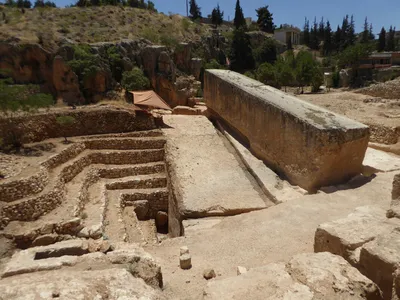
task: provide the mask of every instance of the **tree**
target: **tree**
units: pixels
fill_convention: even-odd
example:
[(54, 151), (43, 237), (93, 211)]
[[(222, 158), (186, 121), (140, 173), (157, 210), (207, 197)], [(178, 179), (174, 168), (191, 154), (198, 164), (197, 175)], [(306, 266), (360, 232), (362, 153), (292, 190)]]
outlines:
[(137, 67), (136, 67), (131, 71), (127, 71), (122, 74), (122, 79), (121, 84), (123, 88), (127, 91), (132, 91), (145, 90), (149, 88), (150, 86), (150, 82), (148, 78), (146, 77), (141, 69)]
[(270, 85), (274, 87), (279, 88), (279, 85), (277, 79), (277, 75), (275, 67), (272, 64), (268, 63), (262, 63), (258, 68), (256, 72), (256, 79), (265, 84)]
[(375, 34), (373, 32), (373, 27), (371, 22), (369, 29), (369, 33), (370, 37), (368, 38), (372, 41), (375, 40)]
[(32, 7), (32, 3), (28, 0), (24, 0), (23, 5), (24, 8), (26, 8), (30, 9)]
[(218, 4), (216, 8), (214, 8), (212, 12), (211, 17), (212, 24), (214, 24), (216, 28), (222, 24), (223, 22), (223, 18), (224, 12), (221, 12), (219, 4)]
[(386, 31), (384, 27), (382, 27), (381, 32), (380, 31), (377, 47), (377, 51), (380, 52), (384, 51), (386, 46)]
[(157, 12), (157, 9), (155, 8), (155, 4), (154, 2), (149, 0), (147, 4), (147, 9), (154, 12)]
[(243, 72), (247, 70), (253, 69), (254, 65), (254, 59), (252, 54), (252, 50), (250, 46), (250, 40), (243, 27), (234, 30), (231, 47), (230, 54), (230, 62), (231, 62), (230, 66), (231, 70), (239, 72)]
[(64, 138), (64, 144), (68, 144), (69, 142), (67, 138), (67, 128), (71, 126), (77, 120), (72, 116), (60, 116), (56, 118), (56, 122), (62, 127), (62, 131)]
[(310, 38), (310, 43), (309, 47), (314, 50), (318, 50), (319, 48), (318, 30), (318, 26), (315, 17), (313, 24), (312, 29), (311, 27)]
[(329, 55), (332, 51), (332, 33), (331, 26), (329, 20), (328, 20), (326, 24), (324, 35), (324, 39), (323, 50), (324, 55)]
[(296, 79), (298, 83), (302, 90), (302, 94), (304, 91), (304, 86), (310, 85), (315, 71), (315, 62), (310, 52), (305, 51), (301, 51), (297, 54), (296, 61)]
[(16, 6), (16, 2), (13, 0), (6, 0), (4, 4), (6, 6), (10, 7), (14, 7)]
[(386, 46), (385, 50), (388, 51), (394, 51), (395, 49), (395, 27), (394, 29), (391, 25), (388, 34), (386, 44)]
[(34, 8), (43, 7), (45, 6), (45, 4), (43, 0), (36, 0), (34, 4)]
[(263, 31), (269, 33), (274, 33), (275, 25), (274, 27), (273, 18), (273, 14), (271, 13), (270, 12), (268, 8), (270, 6), (266, 5), (268, 6), (260, 7), (260, 8), (256, 10), (258, 18), (257, 23), (261, 31)]
[(201, 10), (199, 6), (197, 5), (196, 0), (190, 0), (190, 16), (192, 20), (196, 20), (202, 18)]
[(260, 47), (254, 50), (254, 57), (257, 65), (267, 62), (272, 64), (276, 61), (277, 57), (277, 52), (275, 40), (268, 38), (264, 40), (264, 41)]
[(365, 20), (362, 35), (361, 33), (361, 38), (360, 42), (363, 43), (368, 43), (370, 39), (370, 34), (368, 20), (366, 16)]
[(342, 35), (340, 26), (338, 24), (336, 32), (334, 33), (333, 42), (333, 49), (337, 52), (339, 52), (341, 44), (341, 37)]
[(358, 77), (358, 72), (360, 64), (361, 59), (369, 57), (372, 52), (372, 46), (369, 44), (363, 44), (359, 43), (354, 45), (347, 48), (339, 55), (338, 64), (340, 68), (351, 67), (352, 71), (352, 75), (353, 77), (352, 79), (353, 85)]
[(318, 39), (321, 41), (323, 41), (325, 36), (325, 25), (324, 18), (322, 17), (320, 22), (318, 26)]
[(303, 30), (303, 41), (305, 45), (310, 46), (310, 28), (309, 21), (306, 17), (305, 20), (305, 22)]
[(238, 0), (237, 0), (236, 5), (235, 12), (234, 25), (236, 29), (244, 28), (245, 29), (247, 28), (246, 21), (244, 17), (243, 11), (240, 5), (240, 1)]
[(23, 6), (24, 0), (17, 0), (17, 4), (16, 4), (18, 8), (23, 8)]
[(350, 21), (350, 23), (348, 29), (347, 36), (347, 40), (346, 45), (349, 46), (354, 45), (356, 40), (355, 29), (355, 24), (353, 15), (352, 14)]
[(349, 24), (348, 15), (346, 15), (343, 19), (341, 30), (341, 35), (340, 40), (339, 51), (343, 51), (348, 45), (348, 34), (350, 25)]
[(276, 75), (276, 79), (279, 85), (280, 86), (284, 86), (285, 88), (285, 92), (287, 91), (286, 87), (292, 83), (294, 79), (294, 72), (289, 59), (287, 59), (280, 57), (275, 64)]

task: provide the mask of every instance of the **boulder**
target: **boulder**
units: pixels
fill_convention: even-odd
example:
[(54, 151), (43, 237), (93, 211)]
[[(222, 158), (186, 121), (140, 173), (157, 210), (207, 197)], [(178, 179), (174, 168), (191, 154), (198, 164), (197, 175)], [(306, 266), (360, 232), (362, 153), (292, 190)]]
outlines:
[(189, 254), (189, 250), (187, 246), (182, 246), (180, 249), (180, 255)]
[(212, 269), (207, 269), (203, 271), (203, 277), (207, 280), (209, 280), (216, 277), (216, 274), (214, 270)]
[(177, 115), (198, 115), (198, 111), (197, 109), (186, 106), (177, 106), (172, 110), (172, 114)]
[(90, 239), (88, 243), (88, 249), (90, 253), (98, 252), (107, 253), (107, 252), (112, 250), (111, 243), (110, 245), (109, 241), (101, 239), (95, 240)]
[(237, 274), (238, 276), (243, 274), (247, 273), (248, 270), (244, 267), (240, 266), (238, 266), (237, 269)]

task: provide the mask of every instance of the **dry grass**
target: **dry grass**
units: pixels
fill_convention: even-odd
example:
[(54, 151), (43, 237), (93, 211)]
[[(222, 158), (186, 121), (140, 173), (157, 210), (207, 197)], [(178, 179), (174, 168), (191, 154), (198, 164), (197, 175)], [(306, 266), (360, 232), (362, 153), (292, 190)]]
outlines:
[(78, 43), (90, 43), (116, 41), (123, 39), (132, 39), (142, 37), (148, 38), (155, 43), (162, 43), (167, 37), (179, 41), (188, 41), (197, 40), (209, 30), (209, 26), (196, 24), (178, 15), (172, 15), (168, 16), (164, 14), (151, 12), (147, 10), (125, 7), (111, 6), (80, 8), (76, 7), (70, 8), (64, 8), (26, 9), (24, 14), (19, 9), (0, 6), (0, 40), (5, 40), (11, 38), (17, 38), (23, 43), (46, 43), (48, 47), (53, 47), (66, 38)]

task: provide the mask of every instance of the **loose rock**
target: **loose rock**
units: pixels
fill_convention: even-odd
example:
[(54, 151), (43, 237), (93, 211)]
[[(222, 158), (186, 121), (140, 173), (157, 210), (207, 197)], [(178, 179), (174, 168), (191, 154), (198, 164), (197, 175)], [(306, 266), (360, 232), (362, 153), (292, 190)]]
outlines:
[(209, 280), (216, 277), (216, 274), (214, 270), (212, 269), (206, 269), (205, 271), (204, 269), (203, 276), (206, 280)]

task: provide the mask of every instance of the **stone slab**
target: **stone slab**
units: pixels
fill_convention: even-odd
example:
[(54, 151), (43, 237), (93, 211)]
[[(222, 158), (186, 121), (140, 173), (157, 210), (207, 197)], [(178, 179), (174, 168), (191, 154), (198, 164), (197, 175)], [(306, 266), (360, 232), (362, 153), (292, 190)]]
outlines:
[(365, 158), (363, 164), (365, 167), (369, 167), (379, 172), (389, 172), (393, 171), (400, 170), (400, 157), (394, 154), (387, 153), (383, 151), (377, 150), (372, 148), (368, 148), (366, 152)]
[(253, 178), (235, 156), (234, 150), (229, 148), (229, 143), (222, 138), (208, 119), (202, 116), (186, 116), (173, 115), (164, 117), (164, 121), (169, 128), (163, 129), (167, 140), (166, 157), (169, 171), (180, 214), (183, 219), (211, 216), (233, 215), (250, 211), (263, 209), (274, 205), (263, 193)]
[(291, 182), (311, 191), (315, 191), (318, 187), (333, 185), (343, 182), (358, 174), (362, 171), (362, 164), (369, 139), (369, 128), (365, 125), (306, 102), (232, 71), (220, 70), (207, 70), (205, 74), (204, 87), (204, 98), (211, 114), (226, 121), (231, 127), (248, 140), (252, 151), (261, 159), (269, 164), (274, 169), (284, 174)]

